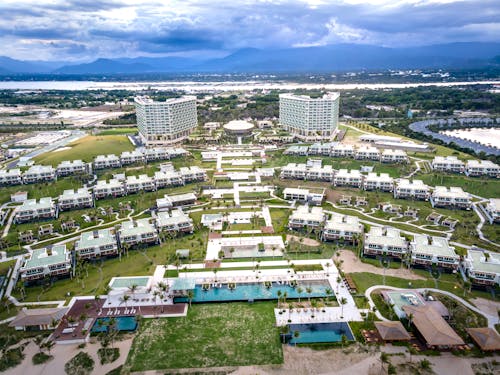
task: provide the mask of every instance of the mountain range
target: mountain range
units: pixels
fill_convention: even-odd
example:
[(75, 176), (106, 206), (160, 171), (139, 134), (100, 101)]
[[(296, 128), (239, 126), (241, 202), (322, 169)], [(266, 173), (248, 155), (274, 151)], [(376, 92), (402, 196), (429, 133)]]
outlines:
[(108, 75), (119, 74), (176, 73), (303, 73), (390, 69), (445, 68), (477, 68), (499, 66), (500, 43), (463, 42), (419, 47), (391, 48), (370, 45), (344, 44), (310, 47), (275, 49), (257, 49), (249, 48), (239, 50), (222, 58), (211, 59), (174, 57), (149, 57), (98, 59), (89, 63), (71, 64), (60, 61), (23, 61), (0, 56), (0, 75), (31, 74), (79, 75), (84, 74), (104, 74)]

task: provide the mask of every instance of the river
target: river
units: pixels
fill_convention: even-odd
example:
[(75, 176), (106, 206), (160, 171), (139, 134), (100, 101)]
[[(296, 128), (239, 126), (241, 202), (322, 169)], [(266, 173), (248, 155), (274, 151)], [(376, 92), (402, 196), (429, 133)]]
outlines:
[(147, 89), (174, 91), (180, 90), (192, 93), (205, 92), (243, 91), (264, 90), (277, 90), (314, 89), (337, 90), (362, 89), (370, 89), (374, 90), (383, 89), (391, 89), (434, 86), (441, 87), (500, 84), (500, 81), (449, 82), (421, 83), (388, 83), (366, 84), (360, 83), (338, 84), (312, 83), (299, 83), (279, 81), (255, 81), (230, 81), (208, 82), (180, 81), (145, 82), (109, 82), (87, 81), (0, 81), (0, 89), (25, 90), (120, 90), (139, 91)]

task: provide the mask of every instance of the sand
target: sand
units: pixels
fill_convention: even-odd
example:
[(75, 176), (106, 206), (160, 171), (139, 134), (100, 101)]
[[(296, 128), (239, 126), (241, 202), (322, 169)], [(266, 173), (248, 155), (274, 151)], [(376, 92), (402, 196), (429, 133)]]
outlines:
[(287, 241), (300, 242), (301, 238), (303, 241), (303, 245), (309, 246), (313, 246), (315, 247), (320, 246), (320, 242), (316, 240), (304, 237), (302, 237), (291, 235), (288, 234), (286, 238)]
[[(384, 269), (380, 267), (376, 267), (370, 264), (365, 263), (361, 262), (357, 256), (351, 251), (347, 250), (340, 250), (339, 253), (340, 253), (339, 260), (344, 260), (341, 267), (345, 273), (366, 272), (383, 275), (384, 273)], [(424, 280), (424, 278), (403, 267), (404, 268), (392, 269), (390, 268), (386, 269), (385, 274), (387, 276), (391, 276), (403, 278), (413, 280)]]
[[(500, 303), (498, 302), (493, 301), (478, 297), (478, 298), (471, 299), (471, 301), (476, 307), (485, 312), (493, 316), (497, 316), (498, 312), (499, 310), (500, 312)], [(500, 322), (500, 316), (499, 318), (499, 324)]]

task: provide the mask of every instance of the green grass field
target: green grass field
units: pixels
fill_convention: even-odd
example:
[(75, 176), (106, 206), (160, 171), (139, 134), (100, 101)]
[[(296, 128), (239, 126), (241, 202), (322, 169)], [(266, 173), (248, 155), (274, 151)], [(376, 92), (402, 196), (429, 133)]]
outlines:
[(253, 304), (243, 303), (194, 305), (189, 309), (187, 317), (163, 319), (153, 319), (145, 320), (135, 338), (126, 363), (131, 371), (164, 370), (168, 369), (275, 364), (283, 363), (283, 356), (273, 311), (274, 303), (254, 303)]
[(98, 133), (99, 136), (118, 135), (123, 135), (134, 134), (138, 132), (138, 131), (137, 127), (124, 127), (122, 128), (112, 128), (103, 130)]
[(134, 149), (134, 147), (125, 135), (121, 135), (91, 136), (89, 135), (69, 144), (70, 149), (56, 152), (49, 152), (36, 157), (34, 159), (37, 164), (50, 165), (57, 166), (62, 160), (73, 160), (80, 159), (87, 162), (93, 161), (94, 157), (101, 154), (114, 154), (118, 155), (125, 151), (130, 151)]
[(493, 198), (498, 197), (499, 185), (497, 180), (489, 178), (474, 178), (459, 174), (433, 173), (429, 174), (424, 174), (418, 175), (418, 178), (423, 180), (427, 184), (433, 186), (454, 186), (459, 187), (468, 192), (486, 198)]

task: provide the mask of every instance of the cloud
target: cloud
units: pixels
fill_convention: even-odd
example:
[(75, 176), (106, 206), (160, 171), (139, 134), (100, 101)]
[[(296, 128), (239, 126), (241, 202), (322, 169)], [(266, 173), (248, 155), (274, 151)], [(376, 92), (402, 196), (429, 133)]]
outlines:
[(0, 42), (4, 47), (2, 53), (18, 58), (29, 59), (43, 57), (49, 59), (89, 60), (98, 57), (108, 57), (184, 53), (192, 54), (198, 51), (231, 51), (241, 48), (256, 48), (273, 49), (341, 43), (361, 43), (388, 46), (419, 45), (460, 41), (500, 41), (499, 21), (500, 17), (500, 3), (496, 0), (483, 0), (479, 3), (473, 0), (374, 0), (370, 1), (352, 0), (329, 1), (325, 0), (172, 0), (168, 1), (154, 0), (139, 1), (133, 0), (2, 0), (0, 7), (2, 22), (0, 29)]

